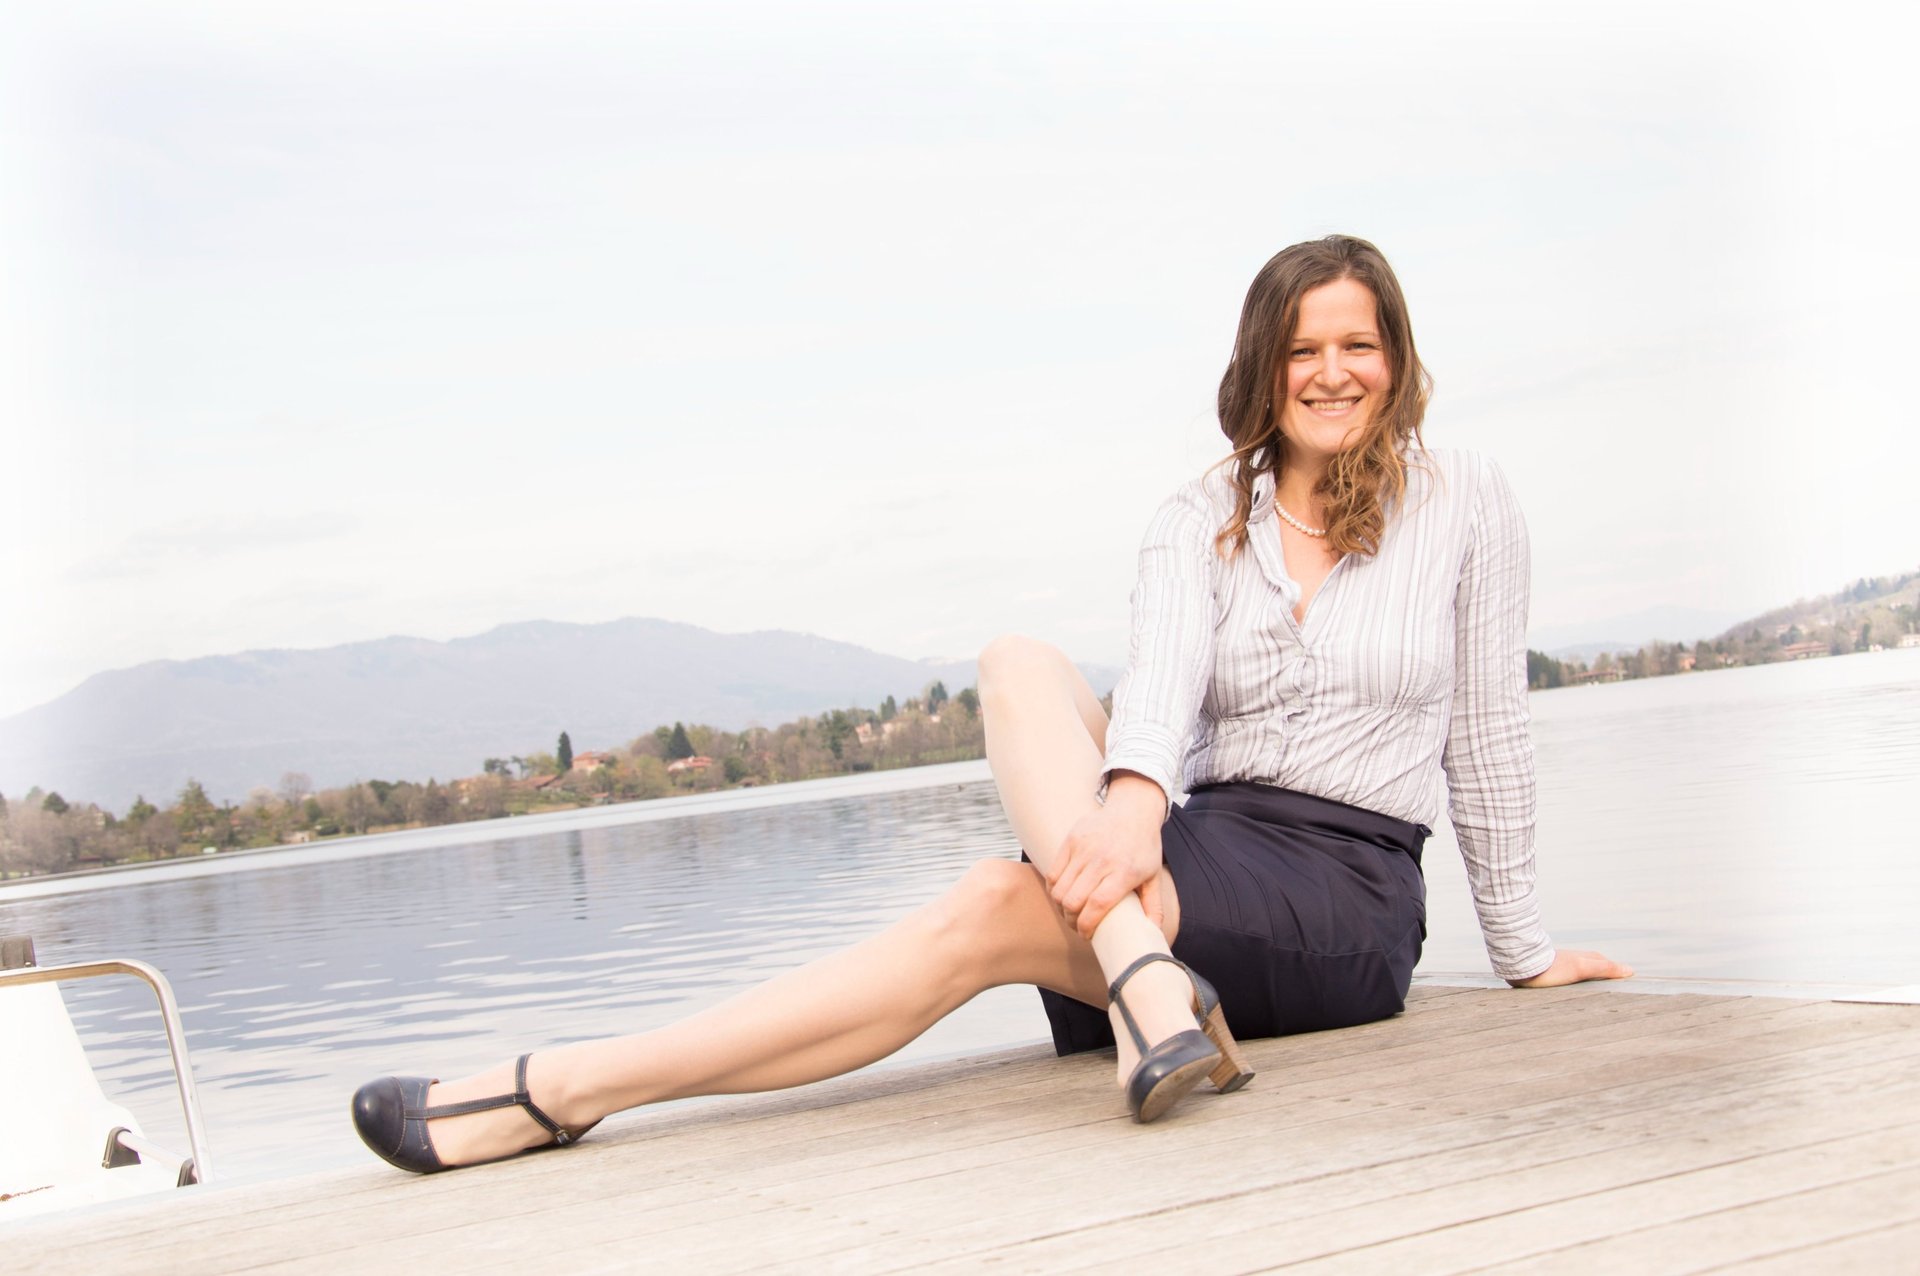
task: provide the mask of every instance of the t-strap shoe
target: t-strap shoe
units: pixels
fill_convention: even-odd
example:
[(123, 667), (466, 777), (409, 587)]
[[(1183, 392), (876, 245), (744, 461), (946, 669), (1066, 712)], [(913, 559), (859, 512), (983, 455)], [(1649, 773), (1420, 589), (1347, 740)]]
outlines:
[(1150, 1049), (1123, 997), (1124, 986), (1135, 973), (1154, 962), (1168, 962), (1187, 970), (1183, 963), (1164, 953), (1148, 953), (1130, 964), (1111, 985), (1109, 996), (1118, 1009), (1140, 1057), (1125, 1086), (1128, 1105), (1136, 1122), (1145, 1123), (1159, 1118), (1204, 1077), (1224, 1066), (1222, 1052), (1199, 1026), (1176, 1033)]
[(426, 1126), (429, 1120), (518, 1105), (554, 1138), (530, 1151), (570, 1144), (587, 1131), (569, 1132), (533, 1103), (527, 1087), (528, 1053), (517, 1059), (514, 1094), (427, 1107), (427, 1091), (438, 1079), (413, 1076), (379, 1078), (360, 1087), (352, 1101), (352, 1117), (357, 1134), (371, 1150), (395, 1167), (422, 1174), (449, 1169), (436, 1155)]

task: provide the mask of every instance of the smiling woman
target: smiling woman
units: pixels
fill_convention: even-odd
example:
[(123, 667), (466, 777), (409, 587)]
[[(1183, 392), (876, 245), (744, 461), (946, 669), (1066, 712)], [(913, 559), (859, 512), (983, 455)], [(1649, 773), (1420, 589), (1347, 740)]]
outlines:
[[(1037, 985), (1061, 1053), (1117, 1045), (1118, 1078), (1136, 1121), (1157, 1121), (1205, 1078), (1224, 1094), (1253, 1078), (1226, 1025), (1259, 1037), (1345, 1027), (1400, 1011), (1427, 931), (1420, 857), (1442, 768), (1493, 968), (1515, 985), (1552, 985), (1632, 973), (1601, 955), (1552, 948), (1533, 894), (1533, 769), (1525, 731), (1526, 539), (1517, 508), (1497, 468), (1473, 455), (1430, 453), (1418, 444), (1426, 388), (1397, 284), (1373, 245), (1339, 235), (1282, 251), (1254, 281), (1219, 399), (1233, 455), (1168, 500), (1150, 526), (1139, 559), (1129, 666), (1108, 713), (1063, 652), (1026, 638), (996, 638), (979, 659), (988, 758), (1008, 820), (1032, 865), (983, 859), (936, 900), (871, 938), (652, 1033), (562, 1045), (448, 1083), (417, 1075), (377, 1078), (353, 1096), (354, 1124), (370, 1149), (397, 1167), (425, 1173), (572, 1142), (613, 1111), (682, 1097), (781, 1088), (829, 1077), (885, 1057), (985, 990), (1012, 982)], [(1276, 492), (1286, 492), (1302, 512), (1276, 519)]]

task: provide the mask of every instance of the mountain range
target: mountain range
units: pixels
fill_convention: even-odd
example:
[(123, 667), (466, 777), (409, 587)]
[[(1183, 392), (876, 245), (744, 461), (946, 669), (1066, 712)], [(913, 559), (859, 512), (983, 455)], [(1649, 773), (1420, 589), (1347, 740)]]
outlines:
[[(159, 661), (96, 675), (54, 701), (0, 720), (0, 793), (16, 798), (34, 785), (120, 812), (140, 794), (163, 805), (194, 777), (216, 801), (237, 800), (296, 771), (323, 788), (371, 778), (424, 781), (477, 774), (485, 758), (551, 749), (563, 729), (579, 750), (614, 747), (674, 720), (720, 727), (771, 726), (836, 707), (875, 707), (886, 697), (917, 697), (937, 678), (954, 692), (977, 681), (975, 661), (913, 661), (806, 634), (775, 631), (728, 635), (665, 620), (632, 618), (597, 624), (527, 621), (444, 642), (399, 636), (314, 650), (261, 650), (181, 661)], [(1120, 670), (1082, 666), (1097, 692), (1110, 690)]]

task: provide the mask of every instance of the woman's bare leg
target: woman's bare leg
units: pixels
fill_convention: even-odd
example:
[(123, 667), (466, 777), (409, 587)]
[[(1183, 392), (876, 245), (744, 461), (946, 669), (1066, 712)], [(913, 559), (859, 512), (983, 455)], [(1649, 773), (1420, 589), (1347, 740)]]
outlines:
[[(565, 1045), (533, 1055), (527, 1083), (535, 1102), (560, 1124), (577, 1129), (621, 1109), (674, 1098), (778, 1089), (837, 1075), (886, 1057), (986, 988), (1012, 983), (1034, 983), (1097, 1004), (1106, 984), (1093, 950), (1054, 908), (1038, 872), (1010, 860), (977, 862), (945, 895), (864, 942), (786, 973), (675, 1024), (641, 1034)], [(434, 1120), (429, 1135), (443, 1163), (454, 1165), (495, 1158), (549, 1141), (548, 1133), (516, 1107)], [(507, 1062), (481, 1074), (433, 1086), (427, 1100), (433, 1106), (513, 1092), (513, 1065)]]
[[(1075, 823), (1097, 807), (1096, 792), (1102, 767), (1107, 717), (1086, 681), (1058, 648), (1032, 639), (1010, 636), (996, 639), (981, 653), (979, 691), (985, 723), (987, 755), (1010, 823), (1029, 857), (1045, 871)], [(1164, 922), (1156, 926), (1133, 895), (1116, 905), (1093, 934), (1092, 947), (1103, 973), (1111, 980), (1145, 952), (1167, 952), (1178, 927), (1178, 904), (1171, 877), (1161, 869)], [(1191, 984), (1177, 966), (1160, 963), (1143, 968), (1126, 986), (1126, 1000), (1147, 1039), (1152, 1043), (1194, 1026)], [(1136, 1059), (1136, 1051), (1115, 1012), (1119, 1075), (1124, 1081)], [(1080, 997), (1094, 1005), (1106, 1005), (1104, 990), (1098, 999)]]
[[(648, 1033), (576, 1043), (538, 1052), (529, 1063), (528, 1088), (534, 1099), (556, 1122), (577, 1129), (626, 1108), (673, 1098), (783, 1088), (837, 1075), (886, 1057), (986, 988), (1012, 983), (1038, 984), (1093, 1005), (1105, 1004), (1108, 980), (1146, 951), (1165, 951), (1178, 922), (1177, 899), (1163, 869), (1166, 931), (1149, 920), (1136, 897), (1121, 901), (1087, 943), (1055, 908), (1038, 872), (1010, 861), (982, 861), (944, 896), (866, 941), (792, 971), (679, 1022)], [(1012, 827), (1035, 863), (1044, 868), (1072, 824), (1093, 807), (1106, 717), (1085, 682), (1057, 650), (1029, 639), (999, 639), (982, 654), (980, 688), (991, 762)], [(548, 1133), (517, 1108), (433, 1120), (430, 1137), (441, 1160), (449, 1166), (494, 1158), (549, 1141)], [(1175, 966), (1153, 965), (1128, 984), (1127, 1001), (1150, 1042), (1194, 1026), (1191, 985)], [(513, 1092), (513, 1064), (504, 1063), (483, 1073), (432, 1086), (427, 1102), (437, 1106)], [(1121, 1030), (1121, 1078), (1130, 1072), (1135, 1052)]]

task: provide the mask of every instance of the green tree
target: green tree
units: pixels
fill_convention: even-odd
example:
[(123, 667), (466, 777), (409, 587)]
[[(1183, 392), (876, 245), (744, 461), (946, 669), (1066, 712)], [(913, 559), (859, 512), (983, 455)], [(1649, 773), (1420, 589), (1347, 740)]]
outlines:
[(881, 704), (878, 713), (879, 718), (881, 722), (891, 721), (899, 712), (898, 706), (893, 696), (889, 694)]
[(57, 816), (64, 815), (69, 811), (70, 807), (58, 792), (54, 791), (47, 794), (41, 804), (41, 809), (46, 812)]
[(1528, 686), (1532, 689), (1547, 689), (1563, 686), (1565, 678), (1564, 670), (1560, 661), (1544, 653), (1527, 649)]
[(749, 770), (747, 763), (739, 754), (728, 754), (723, 760), (723, 771), (726, 781), (731, 784), (736, 784), (747, 777)]
[(556, 751), (556, 759), (559, 770), (563, 774), (571, 770), (573, 762), (573, 749), (568, 732), (563, 730), (559, 736)]
[(210, 831), (216, 812), (214, 805), (208, 797), (203, 787), (197, 780), (189, 779), (175, 805), (175, 817), (182, 837), (190, 841), (201, 839)]
[(422, 822), (428, 825), (438, 825), (450, 822), (453, 815), (452, 803), (446, 791), (438, 784), (436, 779), (430, 778), (428, 784), (420, 792), (418, 802), (418, 815)]
[(938, 714), (941, 707), (950, 697), (942, 681), (936, 680), (928, 689), (926, 694), (927, 710), (930, 714)]
[(490, 757), (483, 762), (483, 773), (489, 775), (498, 775), (504, 778), (509, 775), (509, 765), (506, 759)]
[(667, 757), (671, 760), (679, 760), (694, 757), (696, 752), (683, 723), (676, 721), (671, 731), (666, 751)]
[(833, 757), (839, 760), (842, 756), (845, 740), (853, 734), (854, 724), (846, 711), (837, 709), (821, 715), (819, 722), (828, 747)]
[(970, 715), (978, 716), (980, 705), (977, 691), (974, 687), (970, 686), (965, 688), (954, 698), (956, 703), (965, 708)]

